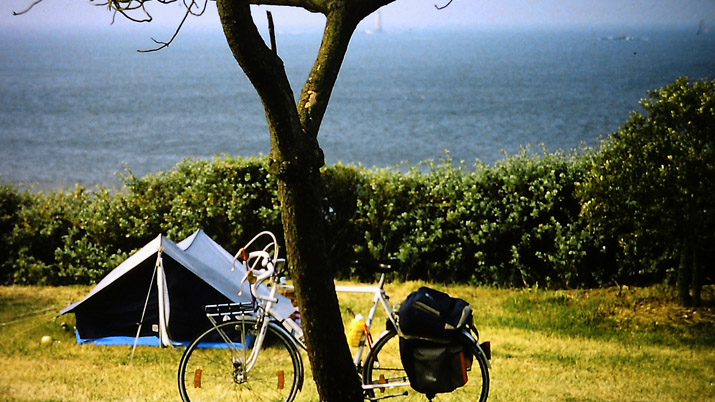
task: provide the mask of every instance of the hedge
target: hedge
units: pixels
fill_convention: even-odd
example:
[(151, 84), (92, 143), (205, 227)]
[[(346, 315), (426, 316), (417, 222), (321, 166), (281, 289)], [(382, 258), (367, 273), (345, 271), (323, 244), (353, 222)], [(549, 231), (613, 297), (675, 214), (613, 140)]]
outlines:
[[(480, 163), (471, 168), (448, 159), (407, 168), (406, 173), (397, 168), (372, 170), (357, 166), (333, 165), (322, 170), (326, 185), (325, 212), (329, 245), (337, 276), (368, 279), (373, 276), (350, 263), (359, 258), (400, 257), (404, 268), (396, 275), (398, 279), (477, 283), (505, 286), (596, 286), (609, 282), (609, 267), (591, 263), (599, 248), (584, 231), (585, 223), (580, 217), (581, 203), (575, 194), (576, 183), (582, 181), (587, 169), (586, 157), (552, 153), (534, 156), (524, 152), (490, 167)], [(186, 159), (169, 171), (139, 178), (126, 174), (124, 191), (113, 193), (104, 188), (92, 191), (82, 188), (40, 193), (22, 192), (12, 186), (2, 185), (2, 279), (5, 283), (48, 284), (94, 283), (140, 246), (162, 233), (177, 241), (201, 228), (232, 253), (254, 234), (266, 228), (280, 234), (281, 227), (275, 182), (267, 170), (267, 159), (220, 156), (211, 161)]]

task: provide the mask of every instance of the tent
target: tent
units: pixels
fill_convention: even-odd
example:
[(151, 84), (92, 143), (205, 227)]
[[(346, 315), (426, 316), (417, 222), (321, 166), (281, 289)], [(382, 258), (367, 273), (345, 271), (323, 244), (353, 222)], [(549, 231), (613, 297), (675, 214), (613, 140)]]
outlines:
[[(251, 301), (248, 284), (244, 284), (242, 296), (238, 296), (240, 280), (245, 272), (239, 264), (233, 271), (233, 257), (200, 229), (177, 244), (163, 235), (159, 235), (113, 270), (94, 287), (84, 299), (65, 308), (60, 314), (75, 313), (78, 343), (159, 345), (170, 346), (176, 342), (189, 342), (211, 325), (204, 312), (204, 306), (210, 304)], [(290, 300), (281, 296), (273, 310), (282, 318), (288, 317), (294, 310)]]

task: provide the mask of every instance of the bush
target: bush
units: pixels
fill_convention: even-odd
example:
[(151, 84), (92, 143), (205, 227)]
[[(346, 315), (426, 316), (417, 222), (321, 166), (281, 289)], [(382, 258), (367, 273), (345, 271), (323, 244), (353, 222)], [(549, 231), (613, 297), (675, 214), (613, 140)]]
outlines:
[(29, 196), (28, 192), (20, 192), (15, 186), (3, 184), (0, 187), (0, 284), (7, 284), (13, 282), (14, 268), (12, 263), (15, 259), (16, 250), (14, 249), (12, 239), (14, 227), (19, 223), (19, 217), (20, 211), (27, 207)]
[(593, 159), (582, 194), (584, 200), (583, 215), (590, 231), (600, 237), (601, 241), (617, 254), (619, 269), (616, 276), (622, 281), (653, 282), (675, 277), (675, 267), (679, 266), (679, 281), (684, 287), (683, 301), (688, 301), (688, 287), (692, 284), (698, 299), (707, 255), (715, 240), (715, 127), (715, 81), (699, 81), (691, 84), (685, 76), (672, 84), (650, 93), (650, 97), (641, 101), (645, 114), (634, 112), (629, 121), (602, 144), (600, 151)]
[(124, 179), (127, 192), (124, 196), (124, 208), (123, 215), (132, 217), (132, 221), (122, 221), (125, 233), (142, 238), (142, 242), (164, 232), (169, 238), (181, 240), (200, 228), (229, 250), (236, 250), (261, 230), (271, 230), (278, 234), (282, 232), (275, 179), (267, 172), (267, 158), (235, 158), (223, 156), (210, 161), (185, 159), (169, 172), (149, 175), (143, 178), (126, 175)]
[(518, 286), (571, 286), (592, 281), (578, 269), (585, 255), (579, 240), (581, 228), (578, 218), (580, 207), (574, 195), (574, 184), (584, 174), (576, 160), (559, 153), (531, 156), (525, 151), (491, 167), (477, 163), (471, 172), (463, 163), (456, 166), (448, 159), (435, 163), (426, 163), (424, 171), (414, 167), (404, 174), (388, 169), (371, 174), (358, 202), (360, 221), (365, 240), (357, 249), (379, 257), (398, 256), (406, 263), (399, 276), (406, 280), (421, 279), (440, 282), (460, 282)]
[[(396, 169), (373, 170), (340, 164), (322, 169), (326, 188), (324, 204), (329, 251), (337, 276), (371, 279), (374, 275), (350, 264), (355, 259), (369, 257), (400, 257), (406, 262), (398, 278), (508, 285), (574, 286), (593, 281), (580, 270), (585, 252), (579, 239), (578, 204), (573, 195), (574, 182), (584, 174), (574, 159), (558, 153), (530, 157), (526, 151), (491, 168), (479, 163), (471, 171), (464, 163), (455, 165), (448, 159), (407, 168), (406, 174)], [(14, 272), (5, 278), (15, 283), (94, 283), (135, 250), (160, 233), (178, 241), (200, 228), (232, 252), (260, 230), (282, 231), (274, 179), (266, 170), (267, 159), (221, 157), (208, 161), (186, 159), (171, 170), (138, 178), (128, 172), (123, 177), (126, 189), (116, 194), (104, 188), (91, 192), (78, 186), (73, 192), (62, 191), (25, 195), (27, 200), (14, 216), (15, 224), (9, 235), (8, 248), (14, 250), (6, 265)], [(21, 193), (9, 190), (6, 199), (23, 198)]]
[(2, 239), (7, 255), (4, 259), (2, 277), (4, 283), (57, 285), (73, 283), (87, 284), (96, 282), (130, 254), (161, 233), (175, 240), (180, 240), (199, 229), (203, 229), (227, 249), (234, 250), (243, 244), (259, 230), (269, 229), (281, 234), (274, 181), (266, 171), (266, 159), (221, 157), (210, 161), (185, 160), (168, 172), (151, 174), (139, 179), (128, 171), (123, 177), (125, 189), (117, 194), (103, 188), (91, 192), (79, 186), (73, 191), (58, 191), (38, 193), (20, 192), (14, 187), (2, 186)]
[(12, 229), (6, 237), (10, 254), (4, 265), (7, 270), (5, 275), (14, 283), (26, 284), (30, 283), (51, 284), (56, 284), (60, 282), (61, 272), (55, 269), (55, 251), (63, 246), (63, 238), (73, 226), (72, 217), (75, 212), (80, 210), (85, 196), (82, 190), (79, 186), (75, 192), (58, 191), (45, 194), (35, 194), (25, 193), (25, 198), (21, 208), (17, 209)]

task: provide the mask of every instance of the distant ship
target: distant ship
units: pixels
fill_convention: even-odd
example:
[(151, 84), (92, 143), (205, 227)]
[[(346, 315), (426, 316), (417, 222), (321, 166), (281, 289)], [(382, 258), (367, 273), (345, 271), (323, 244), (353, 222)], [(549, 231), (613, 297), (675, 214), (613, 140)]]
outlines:
[(699, 22), (698, 31), (697, 29), (696, 35), (700, 35), (701, 34), (710, 32), (711, 28), (707, 26), (704, 19), (701, 19)]
[(599, 38), (602, 40), (612, 40), (616, 41), (617, 40), (631, 41), (644, 40), (641, 38), (632, 36), (622, 35), (620, 36), (610, 36)]
[(374, 29), (372, 30), (369, 29), (365, 31), (366, 34), (370, 34), (379, 33), (383, 32), (382, 25), (381, 14), (379, 10), (375, 13), (375, 16)]

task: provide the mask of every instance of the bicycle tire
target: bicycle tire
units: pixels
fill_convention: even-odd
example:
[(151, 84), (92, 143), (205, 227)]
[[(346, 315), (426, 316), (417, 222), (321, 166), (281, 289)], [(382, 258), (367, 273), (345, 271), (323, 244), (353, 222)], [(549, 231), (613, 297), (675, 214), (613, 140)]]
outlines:
[[(395, 329), (390, 329), (382, 334), (375, 342), (371, 351), (366, 359), (363, 371), (363, 382), (368, 401), (372, 398), (378, 400), (389, 395), (407, 394), (399, 401), (425, 401), (425, 395), (417, 392), (408, 386), (386, 386), (385, 384), (409, 383), (409, 381), (402, 365), (399, 350), (399, 338)], [(488, 397), (490, 382), (488, 364), (485, 356), (481, 353), (479, 348), (472, 338), (462, 334), (461, 342), (470, 347), (473, 355), (472, 369), (469, 373), (467, 384), (449, 393), (435, 395), (434, 401), (444, 400), (459, 402), (485, 402)], [(371, 386), (378, 386), (375, 390), (370, 389)]]
[[(243, 362), (250, 353), (252, 348), (251, 342), (259, 330), (257, 321), (251, 317), (240, 320), (224, 322), (208, 330), (194, 340), (186, 349), (181, 359), (178, 372), (178, 384), (181, 397), (184, 402), (247, 401), (293, 401), (302, 387), (303, 379), (303, 363), (299, 352), (287, 332), (273, 323), (269, 323), (267, 334), (254, 367), (242, 378), (237, 375)], [(248, 348), (243, 348), (244, 340)]]

